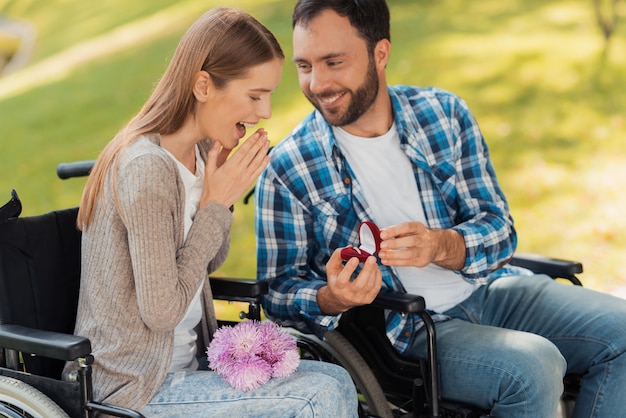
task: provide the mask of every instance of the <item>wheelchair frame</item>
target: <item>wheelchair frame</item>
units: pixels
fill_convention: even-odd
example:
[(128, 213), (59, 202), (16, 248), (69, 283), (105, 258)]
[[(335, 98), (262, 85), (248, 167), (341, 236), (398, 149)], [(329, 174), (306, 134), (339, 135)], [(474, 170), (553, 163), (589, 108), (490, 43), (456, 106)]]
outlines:
[[(0, 323), (0, 416), (12, 418), (63, 418), (69, 416), (73, 418), (90, 418), (97, 412), (119, 417), (142, 418), (142, 414), (133, 410), (94, 401), (92, 383), (92, 364), (94, 359), (91, 353), (91, 342), (86, 338), (65, 333), (30, 327), (9, 322), (5, 316)], [(222, 300), (248, 302), (247, 312), (240, 313), (241, 318), (261, 320), (261, 301), (268, 288), (268, 283), (259, 281), (230, 278), (209, 277), (215, 300)], [(16, 192), (12, 191), (11, 201), (0, 208), (0, 228), (22, 227), (27, 219), (58, 222), (62, 212), (63, 222), (68, 222), (73, 217), (74, 224), (77, 208), (51, 212), (41, 215), (28, 218), (19, 218), (22, 206)], [(63, 362), (75, 361), (79, 364), (76, 380), (71, 382), (23, 371), (23, 367), (26, 361), (20, 361), (20, 356), (29, 360), (36, 358), (59, 360)], [(76, 240), (76, 236), (70, 236), (64, 237), (69, 240)]]
[[(0, 324), (0, 348), (4, 349), (4, 365), (0, 357), (0, 379), (4, 377), (17, 380), (35, 389), (29, 396), (40, 392), (43, 396), (26, 399), (27, 404), (16, 405), (11, 403), (11, 399), (0, 396), (0, 416), (6, 416), (10, 418), (23, 418), (23, 416), (15, 412), (14, 407), (29, 407), (34, 411), (41, 410), (46, 414), (42, 418), (56, 418), (64, 415), (46, 415), (54, 411), (47, 404), (55, 404), (71, 417), (91, 418), (96, 411), (119, 417), (138, 418), (144, 417), (141, 413), (128, 409), (96, 402), (93, 398), (91, 365), (93, 361), (90, 341), (84, 337), (30, 328), (13, 324)], [(242, 313), (242, 317), (260, 320), (260, 304), (263, 294), (267, 293), (267, 283), (253, 280), (209, 277), (215, 300), (243, 301), (248, 303), (248, 313)], [(66, 382), (19, 371), (20, 367), (17, 353), (26, 353), (33, 355), (67, 361), (78, 361), (79, 367), (76, 382)]]

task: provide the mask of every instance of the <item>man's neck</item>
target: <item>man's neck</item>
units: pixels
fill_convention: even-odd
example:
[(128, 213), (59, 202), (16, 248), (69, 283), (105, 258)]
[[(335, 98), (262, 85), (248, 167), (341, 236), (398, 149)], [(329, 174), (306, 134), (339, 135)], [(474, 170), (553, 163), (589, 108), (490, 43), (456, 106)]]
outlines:
[(384, 94), (379, 94), (378, 98), (366, 112), (356, 121), (348, 125), (341, 126), (341, 128), (352, 135), (367, 138), (371, 138), (381, 136), (388, 132), (394, 122), (393, 111), (390, 98), (386, 91)]

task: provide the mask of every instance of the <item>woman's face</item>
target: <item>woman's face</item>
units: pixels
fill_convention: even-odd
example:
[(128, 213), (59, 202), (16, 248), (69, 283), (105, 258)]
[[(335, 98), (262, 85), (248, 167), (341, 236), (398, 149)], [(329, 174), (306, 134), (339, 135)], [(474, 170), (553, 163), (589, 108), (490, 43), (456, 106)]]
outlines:
[(231, 149), (237, 146), (240, 139), (246, 135), (246, 129), (255, 125), (262, 119), (268, 119), (271, 115), (271, 94), (279, 84), (282, 72), (283, 59), (276, 59), (250, 68), (245, 77), (229, 81), (220, 90), (211, 85), (205, 102), (200, 104), (198, 110), (198, 123), (203, 134), (210, 139), (221, 143), (223, 147)]

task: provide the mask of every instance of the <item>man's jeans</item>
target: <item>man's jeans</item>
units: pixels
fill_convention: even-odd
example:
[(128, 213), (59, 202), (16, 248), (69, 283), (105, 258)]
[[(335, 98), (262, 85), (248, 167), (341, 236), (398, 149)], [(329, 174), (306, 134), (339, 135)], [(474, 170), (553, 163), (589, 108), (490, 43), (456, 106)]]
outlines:
[[(579, 287), (555, 282), (548, 276), (501, 277), (478, 289), (465, 301), (444, 313), (453, 319), (436, 324), (442, 397), (471, 404), (491, 411), (491, 417), (524, 418), (554, 417), (563, 388), (563, 376), (567, 373), (584, 374), (573, 417), (616, 418), (626, 416), (626, 300)], [(405, 354), (424, 357), (426, 352), (426, 333), (422, 330), (416, 336)]]
[(358, 416), (358, 404), (356, 390), (349, 374), (342, 368), (333, 364), (314, 361), (302, 360), (296, 373), (284, 378), (275, 378), (253, 390), (246, 392), (233, 388), (214, 372), (202, 371), (170, 373), (156, 394), (142, 412), (146, 417), (191, 418), (215, 417), (236, 418), (250, 417), (259, 418), (295, 417), (338, 418), (353, 418)]

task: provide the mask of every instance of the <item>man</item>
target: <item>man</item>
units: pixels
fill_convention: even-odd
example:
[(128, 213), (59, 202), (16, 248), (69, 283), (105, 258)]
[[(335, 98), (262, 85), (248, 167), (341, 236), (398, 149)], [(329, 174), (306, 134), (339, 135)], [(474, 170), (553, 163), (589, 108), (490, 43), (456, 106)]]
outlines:
[[(623, 417), (623, 389), (626, 385), (626, 301), (589, 290), (560, 284), (544, 276), (531, 276), (506, 265), (518, 243), (508, 205), (497, 181), (484, 139), (465, 102), (453, 94), (434, 88), (387, 86), (385, 72), (390, 52), (389, 13), (385, 0), (299, 0), (293, 12), (293, 51), (302, 91), (317, 109), (271, 152), (271, 161), (256, 188), (258, 257), (258, 276), (270, 282), (270, 292), (263, 305), (269, 318), (321, 335), (336, 326), (343, 311), (372, 301), (382, 286), (423, 296), (437, 323), (442, 396), (490, 410), (493, 417), (555, 417), (565, 373), (579, 373), (584, 375), (574, 417)], [(419, 318), (391, 312), (387, 318), (387, 333), (394, 346), (407, 356), (425, 357), (425, 332)], [(359, 244), (357, 231), (362, 221), (374, 221), (381, 229), (381, 251), (361, 264), (354, 257), (343, 265), (338, 248)]]

